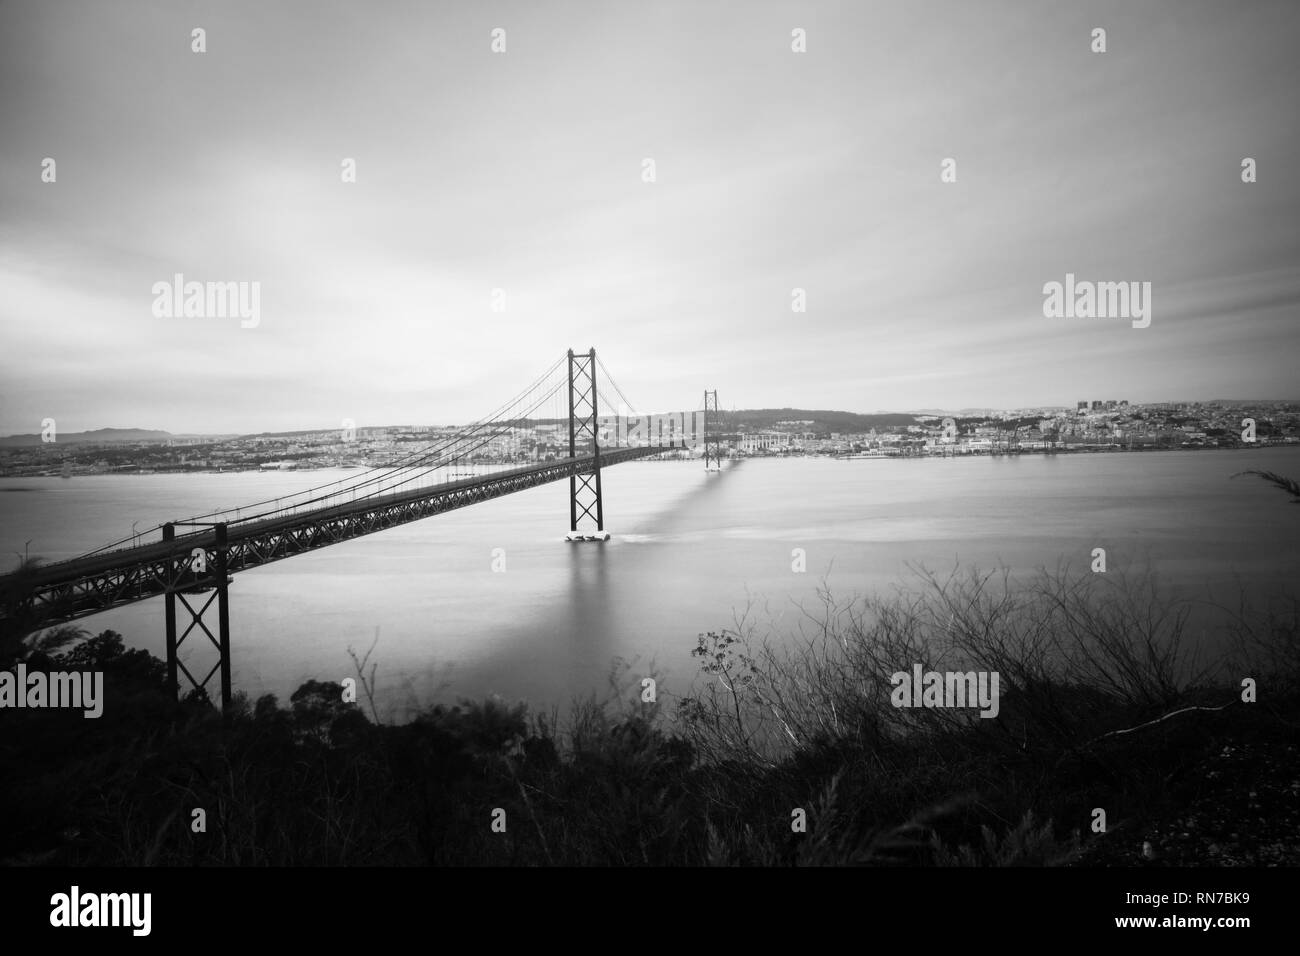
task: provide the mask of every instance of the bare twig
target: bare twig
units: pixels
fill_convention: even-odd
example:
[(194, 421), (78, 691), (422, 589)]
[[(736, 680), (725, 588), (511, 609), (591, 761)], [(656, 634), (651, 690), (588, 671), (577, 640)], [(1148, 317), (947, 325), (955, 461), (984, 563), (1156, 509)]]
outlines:
[(379, 627), (377, 626), (374, 640), (364, 656), (359, 660), (353, 648), (349, 645), (347, 652), (353, 663), (367, 698), (374, 722), (378, 725), (381, 721), (378, 716), (374, 698), (375, 688), (375, 679), (377, 668), (377, 662), (371, 665), (370, 673), (368, 680), (365, 673), (365, 667), (379, 639)]
[(1192, 711), (1220, 711), (1232, 706), (1234, 702), (1230, 702), (1217, 707), (1193, 706), (1182, 708), (1145, 723), (1128, 728), (1112, 731), (1097, 737), (1083, 745), (1085, 747), (1109, 737), (1130, 733), (1149, 727), (1175, 716)]

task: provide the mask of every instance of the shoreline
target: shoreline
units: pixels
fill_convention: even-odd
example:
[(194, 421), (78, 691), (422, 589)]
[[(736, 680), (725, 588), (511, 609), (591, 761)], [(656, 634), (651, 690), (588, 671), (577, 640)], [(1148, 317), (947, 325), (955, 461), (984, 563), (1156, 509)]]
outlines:
[[(908, 460), (1109, 454), (1186, 452), (1233, 452), (1300, 447), (1300, 442), (1262, 442), (1251, 445), (1155, 447), (1094, 446), (1078, 448), (995, 450), (986, 449), (946, 452), (925, 451), (912, 454), (754, 454), (727, 456), (728, 461), (764, 460), (819, 459), (843, 461), (854, 460)], [(283, 474), (287, 472), (358, 471), (363, 472), (390, 466), (337, 465), (322, 465), (305, 468), (266, 469), (259, 466), (243, 468), (205, 468), (120, 470), (108, 471), (75, 471), (65, 477), (58, 469), (36, 472), (0, 473), (0, 480), (40, 478), (75, 478), (118, 476), (248, 474)], [(699, 464), (703, 458), (639, 458), (636, 463), (676, 463)], [(480, 463), (486, 467), (508, 467), (522, 464), (516, 462)]]

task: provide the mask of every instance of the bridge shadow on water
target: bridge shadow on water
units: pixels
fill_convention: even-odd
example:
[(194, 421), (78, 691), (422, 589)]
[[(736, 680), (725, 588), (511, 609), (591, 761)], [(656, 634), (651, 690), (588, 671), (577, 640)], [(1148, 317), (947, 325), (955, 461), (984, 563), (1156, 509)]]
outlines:
[(665, 505), (661, 511), (646, 518), (624, 531), (635, 535), (654, 535), (675, 532), (687, 527), (700, 528), (708, 526), (700, 519), (708, 513), (703, 510), (722, 494), (730, 480), (729, 476), (743, 464), (744, 459), (730, 459), (720, 471), (703, 475), (702, 481)]

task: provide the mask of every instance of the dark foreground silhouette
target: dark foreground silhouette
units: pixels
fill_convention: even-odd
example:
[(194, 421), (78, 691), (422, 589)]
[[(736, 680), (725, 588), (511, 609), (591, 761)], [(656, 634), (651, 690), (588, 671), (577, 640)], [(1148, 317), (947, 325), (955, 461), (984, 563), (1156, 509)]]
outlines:
[[(0, 862), (10, 865), (836, 865), (1267, 865), (1300, 863), (1300, 692), (1296, 602), (1233, 616), (1228, 629), (1241, 653), (1189, 671), (1185, 615), (1144, 589), (1046, 574), (1032, 586), (978, 575), (930, 582), (922, 596), (826, 607), (808, 636), (761, 644), (744, 628), (701, 635), (696, 651), (703, 669), (690, 697), (642, 703), (640, 685), (621, 697), (576, 704), (563, 721), (498, 701), (432, 706), (401, 726), (377, 723), (335, 683), (308, 681), (282, 707), (274, 697), (238, 701), (224, 718), (203, 699), (171, 700), (162, 663), (109, 631), (24, 645), (26, 669), (103, 671), (104, 715), (94, 721), (68, 710), (0, 710)], [(995, 669), (1002, 678), (999, 714), (891, 706), (889, 673), (910, 670), (913, 661), (946, 670)]]

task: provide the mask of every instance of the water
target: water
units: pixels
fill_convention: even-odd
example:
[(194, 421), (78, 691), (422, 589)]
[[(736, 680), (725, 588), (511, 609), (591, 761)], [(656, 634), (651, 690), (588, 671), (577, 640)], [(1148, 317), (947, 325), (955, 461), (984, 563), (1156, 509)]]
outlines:
[[(1111, 571), (1147, 561), (1165, 584), (1223, 595), (1240, 581), (1262, 594), (1277, 594), (1300, 581), (1300, 511), (1279, 491), (1254, 478), (1229, 479), (1239, 470), (1265, 469), (1300, 477), (1300, 447), (1222, 452), (1180, 452), (923, 460), (758, 459), (728, 464), (722, 474), (706, 475), (698, 462), (633, 462), (610, 468), (603, 476), (609, 543), (567, 544), (567, 481), (544, 486), (238, 574), (231, 589), (233, 680), (238, 690), (287, 696), (306, 679), (339, 680), (355, 673), (346, 648), (364, 652), (376, 636), (380, 710), (398, 714), (429, 701), (492, 693), (545, 706), (604, 689), (613, 659), (631, 660), (637, 677), (654, 661), (662, 692), (683, 692), (697, 670), (690, 653), (701, 631), (730, 626), (746, 612), (765, 632), (792, 633), (824, 582), (836, 595), (889, 589), (906, 578), (909, 561), (943, 572), (959, 563), (1028, 571), (1063, 559), (1085, 569), (1094, 547), (1106, 547)], [(172, 518), (295, 492), (345, 475), (323, 472), (157, 475), (0, 480), (0, 550), (12, 565), (30, 538), (30, 553), (52, 561), (77, 554)], [(163, 656), (163, 600), (156, 599), (82, 620), (88, 630), (119, 630), (130, 644)], [(185, 646), (192, 670), (211, 661), (195, 635)], [(492, 572), (493, 549), (504, 549), (505, 572)], [(796, 547), (806, 554), (806, 573), (791, 570)]]

